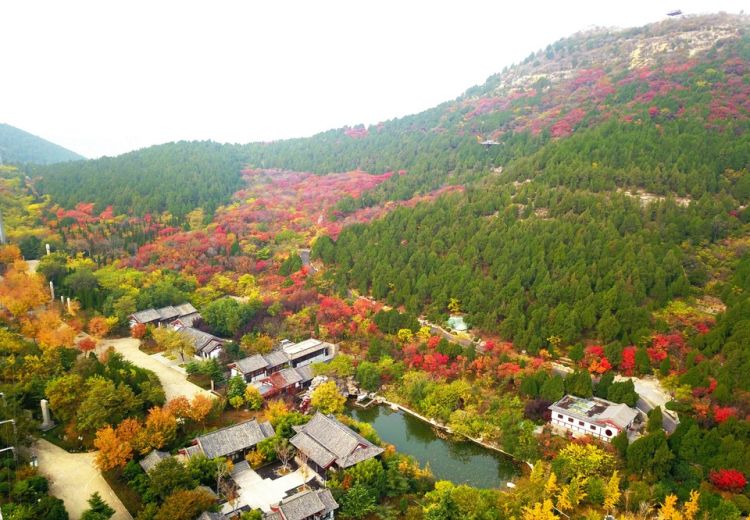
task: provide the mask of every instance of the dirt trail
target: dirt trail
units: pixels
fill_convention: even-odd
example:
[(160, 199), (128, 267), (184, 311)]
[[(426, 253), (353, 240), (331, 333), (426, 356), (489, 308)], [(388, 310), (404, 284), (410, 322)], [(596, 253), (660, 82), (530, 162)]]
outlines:
[(62, 499), (72, 520), (77, 520), (88, 507), (87, 501), (94, 492), (98, 492), (103, 499), (116, 511), (113, 520), (133, 520), (131, 516), (94, 465), (95, 453), (70, 453), (41, 438), (32, 445), (32, 452), (38, 459), (39, 471), (50, 480), (50, 494)]

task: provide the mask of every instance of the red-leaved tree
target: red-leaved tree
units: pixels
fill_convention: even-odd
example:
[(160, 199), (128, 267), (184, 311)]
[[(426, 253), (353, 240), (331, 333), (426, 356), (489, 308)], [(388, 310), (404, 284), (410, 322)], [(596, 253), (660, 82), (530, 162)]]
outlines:
[(709, 476), (713, 485), (720, 489), (725, 491), (738, 492), (744, 489), (747, 484), (746, 478), (742, 472), (732, 469), (721, 469), (717, 471), (712, 471)]

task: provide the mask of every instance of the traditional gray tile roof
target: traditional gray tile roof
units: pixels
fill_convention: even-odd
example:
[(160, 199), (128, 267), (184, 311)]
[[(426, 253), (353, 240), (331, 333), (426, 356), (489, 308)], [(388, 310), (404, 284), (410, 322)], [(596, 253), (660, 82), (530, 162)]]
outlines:
[(296, 370), (302, 379), (300, 380), (304, 383), (311, 381), (315, 377), (313, 372), (312, 365), (307, 365), (303, 367), (297, 367)]
[(224, 344), (225, 340), (222, 339), (200, 330), (190, 327), (183, 327), (178, 330), (178, 332), (189, 339), (193, 344), (197, 354), (205, 353), (207, 354), (220, 347)]
[(139, 463), (143, 470), (147, 473), (153, 469), (160, 461), (171, 456), (166, 452), (155, 450), (151, 450)]
[(218, 338), (214, 338), (207, 344), (202, 347), (199, 352), (205, 354), (209, 354), (214, 351), (221, 348), (225, 341)]
[(201, 514), (197, 519), (198, 520), (226, 520), (229, 518), (224, 515), (225, 514), (214, 512), (210, 512), (206, 511)]
[(170, 320), (176, 318), (180, 315), (178, 311), (175, 307), (171, 306), (167, 306), (159, 309), (157, 309), (161, 320), (164, 321)]
[(292, 368), (285, 368), (277, 373), (278, 376), (282, 378), (286, 383), (285, 387), (291, 386), (302, 381), (303, 379), (296, 369)]
[(299, 493), (285, 499), (274, 508), (276, 511), (264, 515), (264, 520), (303, 520), (314, 515), (322, 515), (339, 508), (332, 496), (330, 490), (326, 489), (320, 490), (310, 490)]
[(337, 459), (336, 464), (342, 468), (348, 468), (368, 459), (376, 457), (384, 451), (383, 449), (377, 446), (371, 446), (364, 448), (356, 449), (350, 454), (343, 458)]
[(549, 406), (550, 410), (556, 412), (563, 413), (569, 416), (592, 423), (603, 425), (610, 424), (622, 430), (626, 429), (639, 414), (638, 411), (624, 404), (619, 404), (603, 399), (595, 397), (585, 399), (570, 395), (565, 395), (563, 398)]
[(289, 441), (296, 447), (322, 468), (328, 468), (334, 461), (339, 468), (345, 468), (381, 454), (384, 450), (374, 445), (352, 430), (332, 417), (324, 415), (318, 412), (307, 424), (295, 427), (296, 435)]
[(248, 374), (264, 368), (268, 367), (268, 363), (264, 357), (259, 354), (255, 354), (255, 355), (241, 359), (235, 362), (235, 366), (238, 371), (243, 374)]
[(303, 432), (299, 432), (290, 439), (290, 443), (307, 456), (309, 459), (322, 468), (327, 468), (333, 464), (336, 459), (336, 455), (317, 442), (310, 436)]
[(140, 311), (133, 314), (132, 317), (134, 320), (140, 323), (149, 323), (153, 321), (158, 321), (160, 318), (160, 314), (154, 309), (145, 309), (147, 310)]
[[(296, 344), (284, 339), (279, 346), (273, 351), (263, 354), (256, 354), (243, 359), (236, 362), (235, 365), (238, 371), (244, 374), (255, 372), (264, 368), (269, 369), (282, 366), (288, 364), (293, 360), (315, 350), (322, 348), (329, 348), (329, 353), (334, 351), (335, 346), (312, 338)], [(307, 378), (307, 374), (302, 374), (303, 380), (311, 380), (312, 377)]]
[[(195, 314), (196, 315), (193, 319), (199, 316), (196, 309), (189, 303), (184, 303), (177, 306), (168, 306), (157, 309), (152, 308), (137, 312), (131, 315), (134, 320), (140, 323), (149, 323), (157, 321), (167, 321)], [(192, 319), (188, 325), (192, 324)]]
[(266, 438), (274, 436), (275, 434), (273, 427), (270, 422), (267, 421), (259, 423), (259, 425), (263, 434), (264, 434)]
[(196, 321), (202, 317), (200, 313), (196, 312), (180, 316), (178, 320), (183, 326), (188, 327), (192, 327)]
[(179, 451), (183, 454), (189, 459), (196, 455), (201, 454), (203, 453), (199, 445), (196, 444), (196, 445), (187, 446)]
[(276, 367), (285, 364), (289, 362), (289, 358), (285, 352), (281, 350), (276, 350), (263, 355), (263, 358), (266, 360), (268, 367)]
[(625, 404), (621, 403), (610, 407), (598, 416), (598, 420), (605, 422), (610, 422), (621, 429), (626, 429), (632, 422), (639, 413)]
[(174, 307), (182, 317), (197, 313), (197, 309), (193, 305), (189, 303), (183, 303), (183, 304), (175, 306)]
[(255, 419), (221, 429), (199, 437), (195, 440), (205, 455), (209, 458), (224, 456), (246, 449), (251, 448), (261, 441), (273, 435), (274, 431), (270, 423), (259, 423)]
[(332, 495), (329, 489), (318, 490), (318, 496), (324, 504), (326, 508), (326, 510), (331, 511), (339, 508), (339, 504), (335, 500)]

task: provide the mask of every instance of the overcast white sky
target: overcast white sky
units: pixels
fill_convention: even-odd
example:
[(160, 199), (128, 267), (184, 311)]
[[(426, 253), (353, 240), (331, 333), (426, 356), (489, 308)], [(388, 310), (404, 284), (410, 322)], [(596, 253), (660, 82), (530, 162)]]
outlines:
[(303, 136), (345, 125), (368, 124), (416, 112), (450, 99), (555, 40), (591, 26), (635, 26), (663, 19), (667, 11), (680, 8), (687, 14), (722, 10), (735, 13), (748, 6), (747, 0), (670, 0), (584, 1), (474, 0), (417, 2), (408, 0), (288, 1), (265, 0), (203, 1), (2, 0), (0, 7), (0, 120), (72, 149), (88, 157), (117, 154), (138, 148), (179, 139), (211, 139), (224, 142), (245, 142)]

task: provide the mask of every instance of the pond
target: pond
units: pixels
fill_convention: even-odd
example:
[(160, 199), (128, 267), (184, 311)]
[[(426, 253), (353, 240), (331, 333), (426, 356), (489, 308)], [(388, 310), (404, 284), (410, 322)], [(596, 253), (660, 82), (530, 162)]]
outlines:
[(436, 480), (448, 480), (456, 484), (466, 484), (480, 488), (505, 488), (505, 484), (520, 474), (519, 466), (513, 459), (500, 453), (484, 448), (470, 441), (458, 441), (441, 439), (435, 433), (431, 425), (411, 415), (382, 406), (374, 406), (368, 409), (349, 407), (347, 413), (357, 420), (371, 424), (384, 442), (395, 445), (398, 451), (413, 456), (423, 466), (428, 463)]

